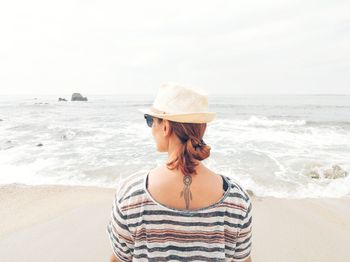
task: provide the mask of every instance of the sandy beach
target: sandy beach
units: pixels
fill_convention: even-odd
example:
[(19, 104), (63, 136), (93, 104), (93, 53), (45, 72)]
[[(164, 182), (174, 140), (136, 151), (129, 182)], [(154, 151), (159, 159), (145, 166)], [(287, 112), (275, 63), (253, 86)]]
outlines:
[[(107, 261), (112, 253), (105, 229), (108, 221), (115, 190), (95, 187), (57, 186), (25, 186), (17, 184), (0, 187), (0, 261), (12, 262), (23, 261), (29, 262), (52, 261), (72, 261), (96, 262)], [(295, 262), (324, 261), (345, 261), (350, 257), (347, 245), (350, 241), (350, 198), (332, 199), (286, 199), (253, 197), (253, 242), (252, 261), (257, 262), (291, 261)]]

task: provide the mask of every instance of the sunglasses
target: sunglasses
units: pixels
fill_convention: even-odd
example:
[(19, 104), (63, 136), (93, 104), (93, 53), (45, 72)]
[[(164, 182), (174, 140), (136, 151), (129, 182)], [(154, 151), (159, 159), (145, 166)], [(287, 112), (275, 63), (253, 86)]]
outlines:
[(153, 117), (151, 115), (145, 114), (144, 115), (145, 120), (146, 118), (146, 122), (149, 127), (152, 127), (153, 123)]

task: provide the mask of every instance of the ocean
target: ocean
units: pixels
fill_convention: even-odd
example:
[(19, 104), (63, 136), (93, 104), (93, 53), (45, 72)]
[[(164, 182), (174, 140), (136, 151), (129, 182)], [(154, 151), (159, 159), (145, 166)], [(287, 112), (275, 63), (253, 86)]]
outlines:
[[(221, 95), (223, 96), (209, 96), (209, 110), (216, 112), (216, 117), (213, 122), (208, 123), (204, 141), (211, 146), (211, 156), (202, 162), (216, 173), (227, 175), (240, 182), (243, 187), (252, 190), (256, 196), (272, 196), (280, 198), (331, 197), (339, 197), (350, 196), (350, 174), (336, 179), (327, 177), (326, 173), (336, 165), (344, 172), (350, 173), (350, 95)], [(142, 174), (167, 160), (167, 153), (157, 152), (150, 128), (146, 124), (142, 113), (136, 109), (151, 106), (154, 96), (100, 95), (87, 95), (89, 102), (58, 102), (58, 95), (42, 96), (30, 95), (26, 96), (0, 96), (0, 184), (9, 184), (16, 183), (28, 185), (74, 185), (116, 188), (119, 178), (127, 176), (136, 172)], [(319, 178), (312, 178), (310, 174), (318, 174)]]

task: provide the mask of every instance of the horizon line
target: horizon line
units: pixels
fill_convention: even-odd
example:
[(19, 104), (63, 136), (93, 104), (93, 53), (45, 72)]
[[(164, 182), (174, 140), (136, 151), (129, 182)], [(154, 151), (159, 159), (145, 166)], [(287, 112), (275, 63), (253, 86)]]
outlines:
[[(220, 93), (216, 94), (212, 93), (207, 93), (208, 96), (224, 96), (233, 95), (231, 96), (245, 95), (249, 96), (250, 95), (317, 95), (321, 96), (334, 95), (350, 95), (350, 93)], [(155, 95), (155, 93), (136, 93), (138, 94), (132, 93), (103, 93), (105, 94), (97, 93), (80, 93), (84, 96), (92, 95), (93, 96), (109, 96), (107, 95), (116, 96), (140, 96), (151, 95)], [(60, 96), (70, 96), (74, 93), (71, 94), (53, 93), (48, 94), (38, 93), (22, 93), (2, 94), (0, 92), (0, 96)]]

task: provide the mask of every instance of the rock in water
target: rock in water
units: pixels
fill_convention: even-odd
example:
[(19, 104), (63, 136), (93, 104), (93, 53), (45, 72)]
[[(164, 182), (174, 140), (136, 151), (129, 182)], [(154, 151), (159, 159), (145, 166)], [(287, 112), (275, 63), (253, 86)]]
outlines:
[(72, 131), (68, 131), (60, 137), (62, 138), (60, 139), (66, 140), (73, 139), (76, 134), (76, 133)]
[(319, 179), (320, 178), (320, 174), (315, 170), (311, 170), (308, 174), (307, 172), (307, 176), (309, 176), (311, 178), (315, 179)]
[(58, 101), (68, 101), (64, 98), (63, 98), (59, 97)]
[(73, 93), (71, 99), (71, 101), (88, 101), (87, 97), (83, 97), (80, 93)]
[(334, 165), (333, 164), (332, 169), (327, 169), (324, 174), (325, 178), (328, 178), (333, 179), (345, 177), (349, 174), (338, 165)]

